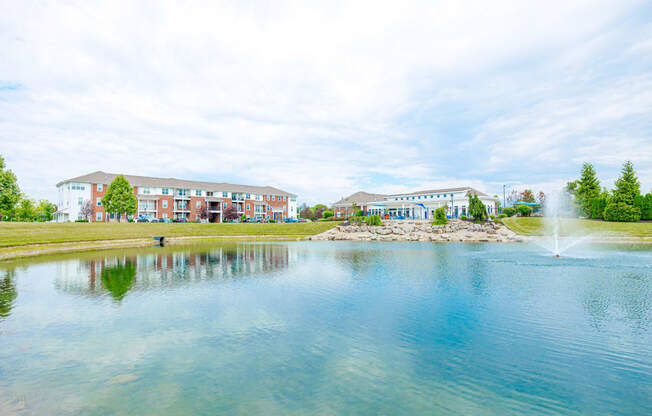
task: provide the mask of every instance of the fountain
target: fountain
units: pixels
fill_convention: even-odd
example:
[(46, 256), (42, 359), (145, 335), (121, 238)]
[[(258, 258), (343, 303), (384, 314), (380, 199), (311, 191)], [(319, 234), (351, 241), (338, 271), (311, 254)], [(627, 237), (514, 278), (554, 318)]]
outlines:
[(589, 239), (592, 235), (584, 233), (578, 226), (576, 222), (564, 221), (564, 218), (575, 217), (575, 208), (570, 197), (566, 191), (563, 190), (558, 192), (549, 194), (545, 202), (543, 219), (545, 231), (545, 237), (541, 239), (538, 238), (534, 240), (538, 245), (544, 248), (552, 253), (554, 257), (558, 258), (569, 249)]

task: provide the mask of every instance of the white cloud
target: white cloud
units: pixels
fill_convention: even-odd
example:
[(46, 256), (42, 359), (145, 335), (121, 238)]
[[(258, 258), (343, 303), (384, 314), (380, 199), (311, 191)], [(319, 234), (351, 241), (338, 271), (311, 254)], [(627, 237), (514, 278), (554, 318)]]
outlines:
[[(262, 3), (90, 2), (67, 3), (9, 2), (0, 18), (0, 82), (20, 86), (16, 89), (0, 89), (0, 149), (26, 192), (35, 197), (54, 197), (56, 181), (95, 170), (274, 185), (296, 193), (309, 201), (331, 201), (362, 188), (373, 191), (465, 183), (494, 189), (520, 164), (534, 162), (551, 164), (563, 158), (604, 157), (598, 146), (605, 137), (635, 137), (639, 146), (649, 145), (650, 131), (640, 124), (650, 112), (649, 69), (613, 74), (594, 65), (614, 58), (631, 64), (650, 58), (644, 28), (621, 24), (641, 8), (642, 1), (533, 3), (479, 2), (396, 2)], [(633, 152), (642, 164), (649, 164), (649, 152)], [(467, 129), (475, 133), (475, 139), (463, 146), (470, 137), (456, 137)], [(454, 132), (439, 133), (445, 123), (455, 125)], [(541, 182), (552, 179), (539, 172)]]

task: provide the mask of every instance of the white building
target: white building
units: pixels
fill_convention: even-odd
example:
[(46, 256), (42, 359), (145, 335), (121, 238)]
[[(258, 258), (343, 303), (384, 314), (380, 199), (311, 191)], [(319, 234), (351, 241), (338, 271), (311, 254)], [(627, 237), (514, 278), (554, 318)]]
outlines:
[[(468, 215), (468, 199), (470, 194), (475, 194), (487, 208), (488, 215), (497, 215), (497, 199), (470, 187), (459, 187), (457, 188), (450, 188), (419, 191), (404, 194), (384, 195), (382, 197), (364, 201), (354, 201), (357, 207), (371, 215), (389, 216), (391, 218), (400, 218), (425, 219), (434, 218), (434, 211), (439, 208), (446, 207), (448, 216), (454, 218)], [(348, 197), (334, 204), (337, 216), (342, 216), (351, 211), (352, 202), (355, 198)], [(376, 195), (361, 192), (352, 195)]]

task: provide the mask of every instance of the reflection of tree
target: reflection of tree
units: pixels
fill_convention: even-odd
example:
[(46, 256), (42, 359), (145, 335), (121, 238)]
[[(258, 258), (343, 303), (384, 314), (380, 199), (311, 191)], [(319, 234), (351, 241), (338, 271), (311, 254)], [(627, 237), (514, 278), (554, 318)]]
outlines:
[(18, 295), (16, 289), (15, 284), (13, 280), (14, 271), (6, 271), (6, 272), (3, 278), (0, 278), (0, 321), (6, 318), (10, 315), (13, 304)]
[(114, 299), (119, 301), (122, 300), (127, 293), (132, 287), (135, 280), (136, 270), (136, 265), (129, 261), (123, 264), (105, 267), (101, 273), (101, 279), (103, 287), (112, 295)]

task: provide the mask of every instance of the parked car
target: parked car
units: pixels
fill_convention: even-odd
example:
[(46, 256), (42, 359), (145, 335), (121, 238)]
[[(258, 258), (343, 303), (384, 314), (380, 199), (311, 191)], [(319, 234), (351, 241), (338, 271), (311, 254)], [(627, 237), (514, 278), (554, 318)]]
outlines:
[(296, 223), (300, 221), (294, 218), (286, 218), (285, 221), (287, 223)]
[(160, 222), (159, 221), (157, 218), (151, 218), (149, 222), (156, 223)]
[(171, 219), (167, 218), (162, 218), (158, 220), (158, 222), (163, 223), (172, 223), (173, 221)]
[(178, 223), (184, 223), (188, 222), (188, 220), (184, 218), (176, 218), (178, 219), (174, 219), (173, 222)]
[(251, 217), (246, 220), (247, 223), (259, 223), (263, 222), (263, 219), (260, 217)]
[(143, 222), (149, 222), (149, 218), (141, 215), (133, 219), (133, 221), (138, 223)]

